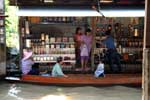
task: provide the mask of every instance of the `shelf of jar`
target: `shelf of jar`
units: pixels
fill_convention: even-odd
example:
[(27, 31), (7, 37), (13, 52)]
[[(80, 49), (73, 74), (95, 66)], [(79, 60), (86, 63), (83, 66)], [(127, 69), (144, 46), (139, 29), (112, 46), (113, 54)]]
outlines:
[(53, 50), (54, 51), (51, 50), (50, 52), (46, 52), (42, 53), (44, 52), (40, 53), (42, 52), (37, 52), (33, 51), (34, 55), (47, 55), (45, 56), (50, 55), (52, 55), (50, 54), (55, 55), (64, 55), (71, 54), (71, 55), (75, 54), (75, 53), (74, 49), (73, 51), (67, 50), (63, 50), (59, 49), (59, 52), (56, 48), (57, 51)]
[(73, 41), (62, 41), (58, 42), (50, 41), (47, 42), (46, 40), (41, 40), (39, 37), (38, 39), (32, 38), (32, 35), (28, 35), (30, 36), (25, 36), (22, 38), (27, 39), (28, 39), (32, 41), (32, 43), (40, 43), (45, 42), (43, 43), (48, 45), (51, 44), (75, 44), (75, 42)]
[[(73, 72), (75, 68), (75, 66), (74, 65), (76, 64), (71, 64), (69, 65), (60, 65), (62, 66), (62, 70), (65, 71)], [(45, 66), (39, 66), (40, 73), (41, 72), (47, 71), (51, 73), (52, 69), (55, 64), (51, 65), (46, 66), (48, 65)]]
[[(56, 63), (58, 61), (33, 61), (36, 63)], [(67, 63), (71, 63), (75, 64), (77, 62), (74, 60), (65, 60), (62, 62)]]
[[(138, 59), (133, 62), (134, 61), (131, 61), (127, 60), (129, 61), (125, 61), (121, 59), (121, 66), (131, 66), (132, 65), (136, 67), (136, 65), (141, 65), (142, 67), (142, 59)], [(108, 65), (109, 67), (109, 63), (105, 61), (103, 61), (106, 66)], [(97, 65), (99, 64), (99, 61), (95, 61), (94, 64)]]
[(49, 44), (75, 44), (75, 42), (52, 42), (48, 43), (44, 43), (48, 45)]
[(13, 72), (20, 71), (20, 69), (6, 69), (8, 73), (9, 72)]
[[(76, 49), (74, 48), (49, 48), (49, 52), (52, 52), (56, 50), (59, 52), (64, 51), (74, 51)], [(35, 48), (34, 49), (37, 47), (31, 46)], [(51, 53), (49, 54), (53, 54), (55, 53)], [(67, 53), (68, 55), (68, 52)], [(58, 52), (58, 54), (59, 54), (59, 53)], [(64, 53), (63, 52), (63, 54), (64, 54)]]
[[(138, 36), (125, 36), (127, 37), (124, 36), (123, 37), (119, 37), (115, 38), (123, 41), (122, 39), (129, 39), (126, 41), (131, 40), (141, 40), (142, 41), (144, 37)], [(95, 39), (99, 39), (98, 40), (103, 36), (96, 36)]]
[[(115, 48), (118, 50), (122, 49), (123, 51), (123, 49), (128, 50), (128, 49), (138, 51), (143, 51), (143, 47), (123, 47), (121, 48)], [(98, 51), (96, 50), (102, 51), (103, 50), (107, 50), (107, 48), (102, 48), (104, 47), (100, 48), (94, 48), (94, 50), (95, 50)]]
[[(58, 44), (61, 43), (59, 44), (64, 43), (70, 43), (74, 44), (75, 43), (73, 39), (73, 35), (72, 37), (64, 37), (65, 38), (67, 38), (67, 40), (63, 40), (62, 41), (63, 37), (59, 37), (57, 37), (62, 39), (58, 41), (57, 42), (56, 37), (53, 37), (49, 38), (48, 43)], [(34, 42), (47, 42), (47, 40), (45, 39), (41, 39), (40, 35), (41, 36), (40, 34), (39, 36), (36, 34), (37, 37), (35, 39), (34, 34), (27, 34), (24, 36), (23, 34), (22, 38), (24, 39), (28, 39)], [(49, 39), (54, 38), (54, 40), (51, 40)], [(68, 40), (70, 38), (73, 40)]]
[(143, 45), (141, 46), (121, 46), (122, 49), (143, 49)]
[(82, 23), (78, 23), (68, 22), (41, 22), (39, 23), (29, 23), (30, 26), (45, 25), (57, 25), (57, 26), (61, 25), (74, 26), (84, 26), (86, 24)]
[(33, 57), (57, 57), (62, 56), (63, 57), (67, 56), (71, 57), (75, 57), (75, 54), (34, 54)]
[(66, 47), (64, 48), (48, 48), (52, 50), (52, 49), (55, 50), (55, 49), (58, 50), (56, 49), (63, 50), (75, 50), (75, 48)]

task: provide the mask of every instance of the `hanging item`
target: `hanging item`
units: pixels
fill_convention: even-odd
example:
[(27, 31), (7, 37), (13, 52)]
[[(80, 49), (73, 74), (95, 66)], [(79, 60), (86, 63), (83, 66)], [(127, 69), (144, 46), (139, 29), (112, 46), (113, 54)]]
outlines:
[(26, 34), (30, 34), (29, 27), (29, 22), (27, 21), (25, 21), (25, 30)]
[(46, 35), (45, 42), (47, 44), (49, 44), (49, 35)]
[(30, 48), (31, 46), (31, 40), (30, 39), (26, 39), (26, 47)]
[(138, 29), (134, 29), (134, 36), (137, 37), (138, 35)]
[(41, 35), (41, 40), (42, 40), (46, 39), (43, 37), (45, 36), (43, 32)]

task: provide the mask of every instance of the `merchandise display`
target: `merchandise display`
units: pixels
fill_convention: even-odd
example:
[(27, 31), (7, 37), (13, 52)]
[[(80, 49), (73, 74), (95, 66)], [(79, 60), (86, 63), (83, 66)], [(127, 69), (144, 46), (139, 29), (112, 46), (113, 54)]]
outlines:
[(5, 33), (4, 35), (5, 31), (4, 22), (4, 17), (1, 17), (0, 15), (0, 43), (4, 44), (5, 42)]
[[(143, 37), (144, 31), (143, 33), (144, 28), (144, 24), (143, 22), (144, 18), (124, 18), (124, 20), (121, 20), (121, 18), (99, 18), (96, 25), (97, 25), (97, 30), (95, 39), (96, 41), (100, 40), (103, 35), (105, 35), (105, 31), (107, 30), (107, 26), (110, 25), (112, 26), (111, 34), (114, 38), (116, 48), (121, 57), (121, 62), (122, 66), (134, 67), (135, 66), (140, 66), (140, 68), (142, 68), (142, 64), (143, 46)], [(98, 61), (99, 63), (99, 58), (103, 59), (105, 62), (106, 58), (106, 48), (105, 48), (97, 42), (96, 44), (95, 42), (94, 54), (95, 54), (94, 62), (97, 66)]]
[[(57, 57), (61, 56), (63, 59), (64, 65), (63, 70), (71, 71), (76, 68), (76, 56), (76, 51), (75, 53), (76, 48), (74, 38), (75, 33), (75, 29), (80, 26), (84, 29), (85, 29), (85, 25), (89, 25), (91, 28), (91, 20), (82, 18), (66, 17), (21, 17), (22, 21), (20, 21), (20, 25), (22, 25), (22, 27), (20, 27), (22, 40), (21, 43), (21, 47), (24, 48), (28, 47), (32, 48), (33, 54), (33, 60), (37, 63), (39, 63), (43, 70), (45, 67), (46, 69), (51, 70), (52, 67), (56, 62)], [(96, 19), (97, 20), (94, 27), (96, 28), (94, 35), (93, 35), (95, 39), (93, 44), (92, 47), (93, 49), (91, 53), (92, 54), (90, 63), (89, 65), (93, 65), (92, 67), (98, 66), (97, 65), (100, 59), (102, 59), (106, 65), (108, 64), (106, 60), (105, 62), (107, 48), (106, 48), (96, 41), (100, 40), (103, 35), (104, 35), (108, 25), (112, 25), (112, 34), (111, 34), (114, 38), (116, 48), (121, 58), (121, 62), (122, 66), (134, 67), (141, 66), (143, 49), (142, 50), (143, 44), (143, 19), (141, 18), (127, 18), (123, 21), (122, 18), (103, 18), (101, 17)]]
[[(32, 24), (32, 22), (34, 22), (34, 25), (40, 23), (35, 23), (35, 21), (32, 21), (33, 19), (32, 17), (28, 18), (28, 17), (23, 20), (25, 24), (24, 26), (23, 24), (21, 29), (25, 29), (26, 30), (22, 30), (22, 34), (24, 34), (22, 38), (22, 47), (26, 48), (32, 48), (33, 54), (33, 59), (35, 63), (38, 63), (43, 66), (49, 66), (50, 68), (56, 63), (56, 59), (60, 56), (63, 57), (64, 66), (65, 70), (69, 70), (67, 68), (71, 69), (75, 67), (75, 62), (76, 64), (75, 57), (76, 59), (75, 52), (75, 45), (73, 36), (63, 36), (63, 33), (62, 36), (53, 36), (47, 32), (42, 32), (37, 34), (32, 32), (32, 30), (30, 28), (30, 24)], [(55, 19), (51, 18), (41, 18), (41, 21), (44, 22), (52, 23), (54, 22), (51, 20), (55, 20), (55, 22), (58, 22), (57, 20), (59, 19), (59, 23), (62, 21), (65, 22), (72, 22), (69, 20), (73, 20), (70, 18), (61, 18), (63, 19), (58, 18)], [(58, 33), (52, 33), (55, 34), (60, 34)], [(41, 26), (42, 28), (42, 23)], [(30, 33), (30, 37), (29, 35)]]

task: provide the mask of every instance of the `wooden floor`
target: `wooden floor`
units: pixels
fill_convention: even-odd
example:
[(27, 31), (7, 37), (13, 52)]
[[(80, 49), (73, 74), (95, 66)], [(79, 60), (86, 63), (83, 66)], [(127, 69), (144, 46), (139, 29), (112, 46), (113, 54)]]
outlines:
[(127, 84), (134, 85), (141, 85), (142, 83), (142, 75), (140, 74), (106, 74), (106, 76), (105, 77), (97, 78), (93, 77), (93, 75), (89, 74), (70, 74), (68, 78), (60, 77), (48, 77), (40, 76), (28, 75), (22, 76), (21, 81), (23, 82), (27, 82), (43, 84), (54, 84), (71, 85), (129, 85)]

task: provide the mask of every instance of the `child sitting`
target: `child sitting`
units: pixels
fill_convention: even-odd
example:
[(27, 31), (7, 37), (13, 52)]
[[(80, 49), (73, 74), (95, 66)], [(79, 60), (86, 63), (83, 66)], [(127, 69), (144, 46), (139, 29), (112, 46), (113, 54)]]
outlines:
[(53, 66), (52, 72), (52, 76), (55, 77), (69, 77), (63, 73), (61, 65), (63, 64), (63, 58), (62, 57), (58, 57), (57, 59), (57, 63)]
[(104, 77), (105, 76), (104, 73), (104, 63), (100, 60), (96, 70), (94, 74), (95, 77)]

